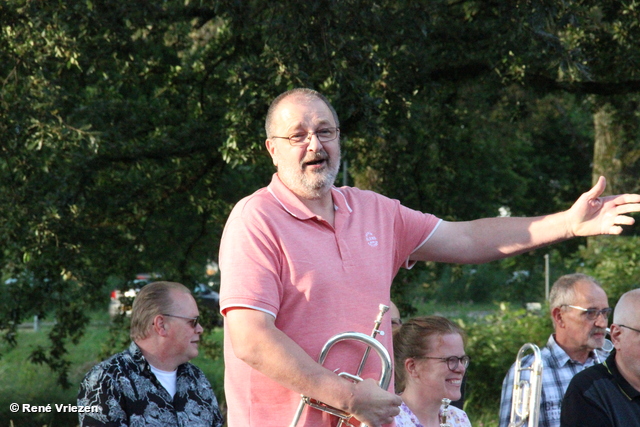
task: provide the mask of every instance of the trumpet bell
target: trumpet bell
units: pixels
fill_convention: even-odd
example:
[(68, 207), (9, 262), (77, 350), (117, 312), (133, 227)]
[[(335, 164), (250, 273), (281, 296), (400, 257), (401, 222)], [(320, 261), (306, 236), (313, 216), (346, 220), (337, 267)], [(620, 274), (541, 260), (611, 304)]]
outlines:
[[(335, 335), (324, 344), (317, 362), (322, 365), (333, 346), (339, 342), (347, 340), (356, 341), (363, 343), (374, 350), (378, 355), (382, 364), (380, 377), (378, 383), (380, 387), (386, 390), (390, 383), (392, 375), (392, 367), (391, 358), (385, 347), (378, 341), (374, 338), (365, 334), (356, 332), (346, 332)], [(295, 427), (298, 423), (305, 405), (306, 406), (326, 412), (339, 418), (340, 420), (339, 426), (351, 426), (348, 421), (352, 417), (350, 414), (306, 396), (302, 396), (302, 398), (290, 427)], [(341, 372), (339, 376), (358, 382), (363, 380), (359, 376)], [(366, 427), (366, 425), (361, 425), (361, 427)]]
[[(326, 342), (321, 350), (318, 362), (322, 366), (332, 347), (339, 342), (347, 340), (360, 342), (366, 345), (366, 349), (356, 374), (352, 374), (344, 372), (338, 373), (339, 376), (350, 380), (354, 382), (359, 382), (363, 380), (360, 375), (368, 357), (370, 350), (373, 349), (379, 357), (381, 362), (381, 372), (378, 384), (384, 390), (388, 389), (391, 379), (393, 371), (391, 358), (386, 348), (374, 338), (378, 333), (383, 334), (379, 329), (384, 314), (388, 311), (389, 307), (380, 303), (378, 316), (375, 321), (373, 330), (371, 336), (357, 332), (346, 332), (335, 335)], [(297, 409), (290, 427), (296, 427), (299, 421), (305, 406), (309, 406), (320, 411), (326, 412), (339, 418), (338, 427), (354, 427), (349, 421), (353, 415), (303, 395)], [(368, 427), (361, 423), (360, 427)]]

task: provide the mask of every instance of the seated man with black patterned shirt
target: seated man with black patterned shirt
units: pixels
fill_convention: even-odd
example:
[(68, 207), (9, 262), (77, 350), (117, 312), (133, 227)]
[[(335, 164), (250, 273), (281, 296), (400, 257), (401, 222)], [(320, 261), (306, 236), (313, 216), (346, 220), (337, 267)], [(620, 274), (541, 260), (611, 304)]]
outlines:
[(198, 307), (188, 288), (178, 283), (168, 282), (155, 282), (143, 287), (133, 302), (130, 334), (133, 341), (128, 349), (93, 367), (86, 375), (81, 384), (78, 397), (78, 406), (97, 408), (98, 412), (79, 413), (80, 427), (95, 426), (221, 427), (223, 423), (216, 398), (209, 382), (201, 370), (188, 361), (198, 356), (198, 344), (203, 328), (198, 322)]

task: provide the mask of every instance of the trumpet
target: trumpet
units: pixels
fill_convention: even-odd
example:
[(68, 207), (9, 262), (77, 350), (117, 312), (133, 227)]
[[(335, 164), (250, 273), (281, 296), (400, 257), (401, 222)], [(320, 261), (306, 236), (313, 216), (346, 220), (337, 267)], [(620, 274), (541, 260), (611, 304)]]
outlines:
[[(520, 427), (525, 425), (528, 427), (537, 427), (539, 418), (543, 364), (540, 349), (535, 344), (527, 343), (520, 348), (516, 358), (511, 411), (509, 427)], [(524, 355), (527, 350), (532, 350), (534, 358), (532, 365), (527, 368), (522, 367), (522, 360)], [(521, 371), (531, 371), (529, 381), (521, 380)]]
[(451, 400), (447, 398), (443, 398), (442, 401), (442, 412), (440, 416), (440, 427), (451, 427), (451, 425), (447, 423), (448, 410), (450, 410), (448, 408), (451, 402)]
[[(326, 342), (321, 350), (318, 362), (322, 366), (331, 348), (339, 342), (346, 340), (358, 341), (363, 343), (367, 346), (356, 373), (352, 374), (344, 372), (338, 373), (339, 376), (355, 382), (359, 382), (363, 380), (360, 376), (368, 358), (371, 349), (373, 348), (380, 358), (382, 366), (378, 385), (385, 390), (388, 388), (392, 374), (392, 363), (390, 355), (384, 346), (378, 341), (375, 338), (377, 334), (383, 335), (385, 333), (379, 329), (384, 315), (389, 309), (387, 305), (379, 304), (379, 313), (375, 321), (373, 330), (370, 336), (357, 332), (347, 332), (335, 335)], [(296, 427), (304, 409), (305, 405), (321, 411), (326, 412), (339, 418), (338, 427), (354, 427), (350, 422), (352, 415), (346, 412), (306, 396), (302, 395), (301, 400), (293, 419), (289, 427)], [(362, 423), (360, 427), (368, 427)]]

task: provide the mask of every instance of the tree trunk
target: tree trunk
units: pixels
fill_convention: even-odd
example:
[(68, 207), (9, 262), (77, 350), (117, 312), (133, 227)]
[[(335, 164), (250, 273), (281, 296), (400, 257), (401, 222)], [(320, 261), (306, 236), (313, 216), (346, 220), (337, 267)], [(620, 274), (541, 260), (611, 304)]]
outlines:
[[(604, 195), (628, 193), (638, 193), (640, 173), (638, 167), (640, 156), (640, 128), (638, 124), (638, 104), (630, 97), (621, 102), (611, 103), (607, 102), (601, 105), (594, 115), (594, 127), (595, 133), (592, 180), (594, 184), (600, 176), (605, 176), (607, 180), (607, 186)], [(592, 246), (598, 240), (590, 238), (587, 245)]]
[(622, 162), (620, 158), (619, 142), (625, 139), (624, 132), (622, 125), (617, 122), (615, 107), (608, 103), (601, 106), (598, 111), (594, 114), (594, 123), (595, 137), (593, 161), (592, 184), (596, 183), (600, 176), (605, 176), (607, 180), (606, 194), (617, 194), (619, 189), (619, 184), (622, 167)]

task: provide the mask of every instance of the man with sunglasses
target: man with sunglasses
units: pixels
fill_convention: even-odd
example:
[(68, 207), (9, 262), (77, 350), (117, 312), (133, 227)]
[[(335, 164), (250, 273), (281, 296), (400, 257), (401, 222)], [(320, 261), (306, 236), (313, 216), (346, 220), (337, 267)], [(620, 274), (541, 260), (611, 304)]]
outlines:
[[(269, 185), (237, 202), (227, 221), (220, 246), (221, 311), (225, 318), (225, 395), (227, 399), (229, 427), (280, 427), (292, 423), (301, 394), (344, 410), (371, 427), (392, 423), (402, 399), (377, 385), (381, 367), (376, 357), (369, 357), (361, 375), (366, 380), (354, 383), (335, 372), (355, 373), (363, 354), (361, 346), (337, 343), (321, 366), (317, 362), (320, 350), (329, 338), (344, 331), (370, 332), (380, 304), (389, 305), (391, 283), (401, 267), (409, 268), (418, 261), (479, 263), (491, 261), (578, 236), (621, 233), (621, 226), (635, 221), (627, 213), (640, 210), (640, 195), (601, 196), (607, 184), (603, 177), (567, 211), (533, 218), (486, 218), (481, 220), (452, 222), (404, 207), (400, 202), (370, 191), (333, 185), (340, 167), (340, 122), (328, 99), (312, 89), (295, 89), (279, 95), (267, 110), (265, 146), (276, 169)], [(299, 427), (329, 426), (336, 418), (309, 407), (302, 412)], [(375, 337), (388, 349), (392, 349), (390, 316), (385, 316), (381, 328), (386, 334)]]
[(611, 326), (611, 339), (615, 348), (602, 364), (591, 367), (576, 375), (570, 383), (562, 404), (561, 427), (636, 427), (640, 425), (640, 289), (635, 289), (624, 294), (616, 304), (613, 322)]
[[(562, 276), (554, 284), (550, 292), (549, 305), (554, 326), (554, 332), (549, 338), (547, 344), (541, 351), (543, 365), (542, 384), (539, 412), (539, 427), (560, 427), (560, 412), (564, 394), (572, 378), (579, 372), (605, 359), (609, 353), (603, 349), (608, 321), (608, 317), (613, 309), (609, 308), (607, 295), (597, 280), (585, 274), (575, 273)], [(515, 370), (515, 363), (508, 372), (503, 382), (500, 411), (500, 427), (508, 427), (510, 420)], [(533, 355), (523, 357), (522, 368), (529, 367), (533, 362)], [(521, 380), (530, 381), (530, 371), (521, 371)]]
[(97, 365), (88, 372), (81, 384), (78, 396), (78, 406), (89, 407), (98, 411), (79, 413), (80, 426), (119, 426), (222, 427), (223, 423), (216, 398), (209, 382), (201, 370), (188, 361), (198, 356), (198, 343), (204, 328), (198, 323), (199, 314), (196, 302), (188, 288), (179, 283), (169, 282), (154, 282), (143, 287), (135, 298), (132, 309), (130, 334), (132, 342), (128, 349)]

